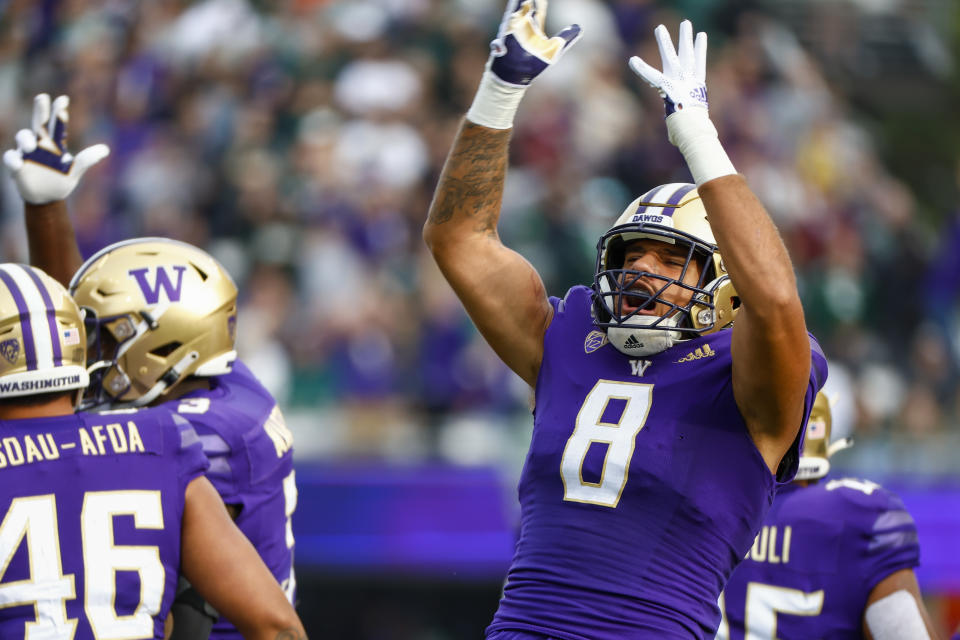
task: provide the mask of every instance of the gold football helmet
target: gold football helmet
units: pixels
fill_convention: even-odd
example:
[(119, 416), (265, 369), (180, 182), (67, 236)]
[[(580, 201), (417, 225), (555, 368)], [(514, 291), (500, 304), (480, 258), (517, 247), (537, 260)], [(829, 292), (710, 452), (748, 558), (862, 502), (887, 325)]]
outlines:
[(188, 376), (212, 376), (228, 373), (236, 357), (235, 342), (237, 288), (228, 273), (211, 255), (189, 244), (164, 238), (139, 238), (110, 245), (94, 255), (84, 263), (71, 280), (70, 291), (80, 306), (87, 310), (90, 339), (91, 384), (83, 406), (144, 406), (167, 394)]
[[(651, 355), (667, 349), (677, 341), (714, 332), (732, 325), (739, 306), (739, 299), (726, 271), (703, 205), (694, 184), (673, 183), (654, 188), (632, 202), (598, 243), (598, 257), (593, 287), (593, 308), (596, 324), (607, 331), (608, 340), (619, 350), (628, 355)], [(692, 260), (697, 260), (701, 268), (699, 280), (694, 286), (675, 279), (652, 273), (623, 269), (627, 243), (642, 238), (650, 238), (685, 248), (687, 252), (682, 274), (686, 274)], [(658, 297), (673, 285), (692, 291), (691, 301), (682, 307)], [(638, 308), (626, 314), (620, 313), (621, 301), (626, 294), (635, 299), (645, 298)], [(641, 278), (660, 283), (656, 292), (650, 295), (633, 287)], [(660, 316), (642, 315), (641, 311), (655, 306), (659, 301), (669, 306), (667, 312)]]
[(837, 451), (850, 447), (853, 443), (852, 438), (843, 438), (831, 443), (832, 419), (831, 404), (826, 394), (822, 391), (817, 395), (808, 420), (804, 437), (804, 443), (795, 480), (810, 480), (822, 478), (829, 472), (830, 468), (829, 458)]
[(82, 311), (60, 284), (37, 268), (19, 264), (0, 264), (0, 398), (23, 396), (86, 388), (88, 381), (86, 366), (86, 335)]

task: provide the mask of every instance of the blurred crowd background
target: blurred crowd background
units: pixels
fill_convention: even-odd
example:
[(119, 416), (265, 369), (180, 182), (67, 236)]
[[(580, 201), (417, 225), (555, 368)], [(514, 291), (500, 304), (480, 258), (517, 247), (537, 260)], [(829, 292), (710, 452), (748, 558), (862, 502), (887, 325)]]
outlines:
[[(503, 8), (501, 0), (0, 0), (0, 139), (11, 147), (15, 131), (29, 125), (34, 93), (69, 94), (71, 149), (105, 141), (112, 155), (89, 172), (69, 202), (84, 256), (113, 241), (140, 234), (174, 237), (205, 247), (225, 264), (241, 288), (240, 353), (279, 399), (297, 436), (297, 460), (410, 466), (431, 462), (497, 470), (511, 491), (530, 437), (530, 392), (483, 343), (425, 251), (419, 234), (445, 155), (479, 78)], [(808, 324), (830, 358), (829, 392), (834, 403), (835, 435), (853, 435), (857, 446), (836, 456), (836, 466), (863, 475), (960, 476), (960, 186), (957, 49), (960, 13), (954, 0), (551, 0), (548, 33), (576, 21), (584, 27), (584, 39), (529, 90), (516, 121), (500, 234), (539, 269), (552, 296), (593, 278), (596, 240), (633, 198), (658, 183), (691, 180), (681, 156), (666, 140), (662, 101), (626, 68), (629, 54), (659, 63), (651, 30), (662, 21), (674, 32), (682, 15), (710, 34), (708, 78), (711, 112), (727, 150), (776, 220), (796, 266)], [(22, 204), (7, 176), (0, 184), (0, 259), (27, 261)]]

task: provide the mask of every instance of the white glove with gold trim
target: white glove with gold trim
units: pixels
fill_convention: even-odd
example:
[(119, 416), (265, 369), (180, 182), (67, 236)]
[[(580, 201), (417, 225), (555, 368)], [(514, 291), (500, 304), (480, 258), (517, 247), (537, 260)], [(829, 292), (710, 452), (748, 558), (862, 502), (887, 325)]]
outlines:
[(3, 154), (3, 159), (12, 176), (23, 199), (30, 204), (44, 204), (65, 199), (74, 189), (85, 172), (109, 154), (109, 147), (104, 144), (98, 144), (85, 148), (74, 157), (66, 148), (69, 97), (64, 95), (58, 97), (51, 103), (49, 94), (43, 93), (35, 96), (31, 129), (22, 129), (15, 136), (17, 148), (8, 150)]
[(521, 98), (529, 84), (546, 69), (557, 61), (582, 34), (579, 25), (568, 25), (553, 37), (547, 37), (543, 31), (548, 1), (541, 0), (509, 0), (496, 37), (490, 44), (491, 51), (481, 83), (473, 103), (467, 114), (467, 120), (494, 129), (510, 129)]

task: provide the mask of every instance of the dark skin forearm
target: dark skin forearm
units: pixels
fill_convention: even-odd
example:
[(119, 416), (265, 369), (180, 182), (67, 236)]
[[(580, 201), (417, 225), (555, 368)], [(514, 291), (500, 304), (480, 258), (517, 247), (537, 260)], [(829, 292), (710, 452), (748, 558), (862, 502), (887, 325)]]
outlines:
[(40, 205), (25, 203), (25, 218), (27, 233), (30, 264), (41, 269), (66, 287), (73, 275), (83, 262), (76, 240), (74, 228), (69, 217), (65, 201), (57, 201)]

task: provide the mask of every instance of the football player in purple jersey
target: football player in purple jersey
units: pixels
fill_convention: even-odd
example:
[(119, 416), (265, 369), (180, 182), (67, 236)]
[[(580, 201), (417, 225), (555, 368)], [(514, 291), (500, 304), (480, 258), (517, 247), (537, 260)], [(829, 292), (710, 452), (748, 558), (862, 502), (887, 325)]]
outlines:
[[(106, 408), (138, 407), (167, 404), (194, 425), (210, 464), (207, 476), (219, 493), (241, 531), (249, 538), (291, 601), (295, 596), (291, 519), (297, 498), (293, 465), (292, 436), (273, 397), (237, 357), (235, 345), (237, 288), (228, 273), (213, 257), (193, 245), (162, 238), (138, 238), (109, 245), (82, 263), (65, 202), (85, 171), (108, 154), (106, 145), (92, 145), (72, 157), (65, 146), (69, 99), (62, 95), (52, 102), (46, 93), (35, 98), (32, 127), (16, 134), (17, 148), (5, 152), (4, 159), (24, 200), (31, 261), (66, 285), (78, 303), (86, 310), (91, 331), (91, 380), (83, 406)], [(213, 626), (211, 638), (224, 639), (240, 638), (237, 629), (203, 605), (186, 586), (174, 609), (176, 639), (204, 636), (203, 626)]]
[(716, 640), (805, 639), (811, 638), (893, 640), (927, 640), (938, 637), (924, 606), (913, 569), (920, 563), (916, 528), (901, 499), (872, 481), (850, 478), (826, 479), (831, 453), (850, 445), (848, 438), (831, 443), (831, 409), (825, 394), (819, 394), (808, 422), (799, 469), (793, 483), (779, 488), (773, 505), (753, 545), (727, 583), (720, 603), (724, 614)]
[(83, 313), (61, 284), (33, 266), (0, 263), (0, 565), (0, 638), (87, 640), (110, 638), (162, 638), (180, 574), (189, 579), (199, 593), (234, 622), (246, 637), (275, 640), (307, 637), (297, 615), (254, 548), (231, 520), (218, 494), (204, 474), (209, 465), (192, 425), (165, 406), (99, 413), (75, 412), (76, 403), (88, 381)]
[(717, 600), (730, 573), (747, 552), (772, 501), (777, 484), (790, 481), (796, 472), (803, 426), (826, 375), (826, 361), (806, 327), (789, 256), (769, 216), (729, 161), (708, 115), (705, 80), (706, 37), (682, 22), (678, 51), (662, 24), (655, 32), (663, 63), (662, 73), (634, 57), (629, 65), (664, 97), (670, 140), (681, 149), (696, 184), (664, 184), (635, 199), (600, 241), (594, 286), (575, 286), (561, 299), (547, 295), (541, 278), (527, 260), (501, 243), (497, 231), (514, 113), (529, 84), (575, 43), (581, 31), (575, 24), (548, 38), (543, 31), (546, 1), (510, 1), (476, 95), (449, 154), (422, 234), (436, 261), (483, 336), (505, 363), (535, 390), (534, 430), (519, 484), (521, 530), (498, 610), (485, 634), (498, 640), (558, 638), (571, 640), (682, 639), (713, 637), (721, 618)]

